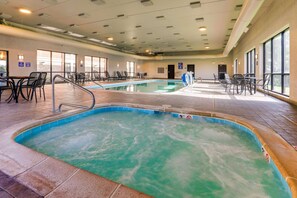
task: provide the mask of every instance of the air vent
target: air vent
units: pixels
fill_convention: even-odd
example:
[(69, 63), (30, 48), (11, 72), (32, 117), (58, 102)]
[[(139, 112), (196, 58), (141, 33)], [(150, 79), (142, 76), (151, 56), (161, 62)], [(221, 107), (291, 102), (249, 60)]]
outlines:
[(150, 0), (141, 0), (139, 1), (143, 4), (141, 5), (148, 6), (152, 6), (153, 4), (154, 3)]
[(11, 15), (4, 13), (0, 13), (0, 18), (4, 19), (8, 19), (12, 17)]
[(235, 19), (231, 19), (231, 22), (236, 22), (237, 19), (233, 18)]
[(173, 26), (166, 26), (166, 28), (169, 28), (167, 29), (172, 28), (173, 28)]
[(230, 31), (234, 29), (232, 28), (227, 29)]
[(241, 9), (243, 5), (241, 3), (240, 5), (236, 5), (234, 10), (237, 11), (241, 10)]
[(141, 28), (142, 26), (141, 25), (137, 25), (137, 26), (134, 27), (136, 28)]
[(191, 8), (196, 8), (201, 7), (201, 2), (199, 1), (195, 1), (197, 2), (191, 2), (190, 5)]
[(208, 41), (208, 39), (203, 39), (203, 41)]
[(97, 34), (99, 33), (95, 31), (93, 32), (91, 33), (93, 34)]
[(125, 34), (125, 32), (120, 32), (120, 34)]
[(172, 35), (180, 35), (180, 33), (175, 33)]
[(204, 45), (209, 45), (209, 43), (204, 43)]
[(203, 37), (208, 35), (206, 34), (201, 34), (202, 37), (203, 35)]
[(125, 17), (125, 15), (124, 14), (121, 14), (117, 15), (117, 18)]
[(40, 17), (49, 17), (51, 16), (45, 13), (41, 13), (37, 15)]
[(194, 19), (197, 21), (195, 22), (203, 22), (204, 20), (204, 18), (202, 17)]
[(160, 19), (165, 19), (165, 16), (156, 16), (156, 19), (162, 20)]
[(89, 18), (90, 15), (86, 13), (79, 13), (78, 16), (84, 18)]
[(156, 40), (160, 40), (162, 38), (156, 38)]
[(104, 25), (102, 26), (106, 28), (110, 26), (106, 24), (107, 25)]
[(136, 37), (132, 37), (133, 40), (136, 40), (138, 38)]
[(105, 4), (105, 1), (103, 0), (90, 0), (91, 2), (97, 5), (101, 5)]
[(152, 35), (154, 33), (150, 32), (148, 33), (146, 34), (148, 35)]

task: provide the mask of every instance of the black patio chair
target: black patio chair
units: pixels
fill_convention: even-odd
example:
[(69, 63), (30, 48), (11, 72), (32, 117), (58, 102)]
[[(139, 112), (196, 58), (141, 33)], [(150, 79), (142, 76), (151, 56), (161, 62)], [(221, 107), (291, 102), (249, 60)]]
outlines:
[(117, 76), (119, 80), (126, 80), (126, 77), (125, 76), (121, 76), (123, 75), (118, 71), (116, 71)]
[[(42, 94), (41, 93), (41, 89), (43, 93), (44, 100), (46, 99), (45, 96), (45, 91), (44, 87), (46, 82), (47, 72), (41, 72), (41, 73), (36, 85), (36, 88), (39, 88), (40, 94), (40, 98)], [(35, 93), (35, 97), (37, 103), (37, 101), (36, 92)]]
[(11, 91), (11, 93), (8, 99), (6, 100), (9, 100), (12, 96), (13, 98), (13, 83), (7, 78), (1, 78), (0, 76), (0, 103), (1, 101), (1, 97), (4, 91), (7, 90)]
[(25, 88), (26, 89), (27, 97), (28, 100), (32, 100), (33, 98), (34, 93), (35, 95), (36, 102), (37, 102), (36, 91), (37, 84), (40, 79), (41, 72), (31, 72), (29, 76), (30, 78), (28, 80), (24, 80), (21, 85), (20, 85), (22, 89), (20, 91)]

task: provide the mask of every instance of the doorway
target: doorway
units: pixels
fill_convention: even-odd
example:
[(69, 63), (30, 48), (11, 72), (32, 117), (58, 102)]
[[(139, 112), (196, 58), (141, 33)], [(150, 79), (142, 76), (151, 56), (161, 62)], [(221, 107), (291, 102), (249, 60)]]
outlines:
[(219, 80), (225, 79), (225, 73), (227, 73), (227, 65), (223, 64), (219, 64), (218, 67), (218, 76)]
[(190, 71), (194, 73), (192, 74), (194, 79), (195, 75), (195, 65), (193, 64), (188, 64), (187, 67), (187, 71), (190, 72)]
[(175, 77), (175, 65), (168, 65), (168, 79), (174, 79)]

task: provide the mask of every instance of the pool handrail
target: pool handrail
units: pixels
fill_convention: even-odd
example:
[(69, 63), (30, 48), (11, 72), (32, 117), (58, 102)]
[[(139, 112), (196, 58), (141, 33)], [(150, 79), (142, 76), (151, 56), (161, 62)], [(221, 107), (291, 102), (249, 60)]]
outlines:
[(96, 80), (91, 79), (91, 81), (95, 84), (99, 86), (103, 89), (105, 89), (104, 86), (96, 82), (94, 81)]
[(56, 112), (55, 103), (55, 82), (56, 78), (59, 78), (73, 85), (73, 86), (78, 88), (87, 93), (91, 95), (92, 99), (92, 105), (90, 107), (81, 105), (74, 104), (68, 103), (61, 103), (58, 108), (58, 112), (61, 112), (61, 109), (63, 105), (65, 106), (76, 107), (86, 109), (93, 109), (95, 105), (95, 97), (93, 93), (89, 90), (79, 85), (64, 77), (58, 74), (54, 76), (52, 82), (52, 92), (53, 108), (53, 112)]

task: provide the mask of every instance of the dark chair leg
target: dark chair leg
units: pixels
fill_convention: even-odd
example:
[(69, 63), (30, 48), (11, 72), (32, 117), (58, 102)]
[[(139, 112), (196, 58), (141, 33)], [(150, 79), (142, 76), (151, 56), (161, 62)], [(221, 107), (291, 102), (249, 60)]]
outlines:
[(42, 90), (43, 88), (43, 92), (44, 100), (46, 100), (45, 95), (45, 91), (43, 86)]

